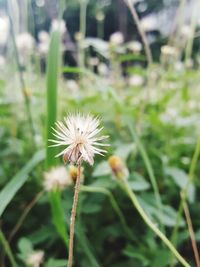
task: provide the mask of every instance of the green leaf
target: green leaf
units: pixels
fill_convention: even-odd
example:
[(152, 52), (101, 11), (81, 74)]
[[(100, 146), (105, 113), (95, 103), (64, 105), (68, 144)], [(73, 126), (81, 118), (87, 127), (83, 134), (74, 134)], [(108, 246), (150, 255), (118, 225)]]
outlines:
[(129, 184), (131, 188), (135, 191), (141, 191), (146, 190), (150, 188), (150, 184), (138, 173), (135, 172), (131, 173), (131, 174), (129, 178)]
[(28, 255), (29, 254), (33, 251), (33, 247), (32, 244), (29, 239), (25, 238), (21, 238), (18, 243), (18, 248), (20, 252), (24, 255)]
[(0, 216), (2, 215), (5, 210), (7, 206), (11, 201), (20, 188), (22, 187), (29, 177), (29, 173), (45, 158), (44, 152), (45, 151), (41, 150), (37, 152), (36, 152), (34, 156), (32, 158), (6, 185), (2, 190), (0, 193)]
[(178, 186), (182, 189), (185, 188), (186, 185), (188, 180), (189, 179), (187, 175), (183, 170), (173, 167), (166, 167), (165, 170), (166, 175), (170, 176), (173, 180), (177, 186)]
[(111, 170), (109, 166), (107, 161), (101, 161), (96, 167), (93, 173), (93, 175), (94, 177), (103, 176), (111, 174)]
[(57, 260), (59, 259), (54, 259), (50, 258), (47, 263), (46, 265), (45, 263), (45, 267), (66, 267), (67, 265), (67, 260), (61, 259)]
[(53, 222), (55, 226), (57, 231), (61, 238), (64, 242), (67, 248), (68, 248), (68, 236), (65, 222), (64, 217), (64, 212), (62, 207), (61, 200), (60, 191), (56, 190), (58, 191), (53, 191), (49, 193), (49, 199), (50, 201), (52, 214), (53, 218)]

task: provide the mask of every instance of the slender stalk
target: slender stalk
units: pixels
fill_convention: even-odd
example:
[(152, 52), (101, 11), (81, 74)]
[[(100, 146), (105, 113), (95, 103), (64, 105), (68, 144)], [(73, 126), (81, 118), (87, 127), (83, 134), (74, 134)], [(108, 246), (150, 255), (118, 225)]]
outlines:
[(152, 63), (152, 56), (150, 48), (144, 31), (143, 30), (140, 23), (140, 20), (134, 6), (132, 1), (130, 0), (124, 0), (125, 4), (126, 4), (130, 11), (134, 21), (135, 21), (137, 28), (142, 40), (147, 58), (148, 65), (151, 65)]
[(200, 267), (200, 259), (198, 251), (197, 244), (195, 239), (195, 235), (194, 232), (191, 218), (188, 206), (186, 202), (184, 202), (183, 205), (185, 215), (188, 227), (188, 229), (190, 236), (191, 241), (194, 254), (197, 267)]
[(1, 229), (0, 230), (0, 242), (1, 242), (8, 257), (10, 261), (12, 267), (17, 267), (17, 264), (15, 260), (12, 252), (8, 242), (7, 241)]
[(126, 223), (125, 219), (122, 212), (121, 211), (112, 193), (108, 190), (102, 187), (86, 186), (81, 185), (81, 191), (95, 193), (100, 193), (104, 194), (108, 196), (110, 200), (110, 202), (113, 208), (118, 216), (121, 223), (124, 229), (124, 231), (127, 235), (129, 237), (133, 237), (133, 235)]
[(81, 179), (81, 163), (79, 163), (78, 166), (78, 170), (76, 182), (74, 194), (72, 209), (71, 213), (70, 224), (70, 231), (69, 248), (68, 263), (68, 267), (72, 267), (73, 261), (73, 253), (74, 235), (74, 230), (75, 222), (76, 212), (78, 200), (79, 193), (80, 189)]
[[(176, 244), (178, 228), (180, 220), (183, 210), (183, 205), (186, 200), (188, 191), (188, 189), (193, 180), (195, 170), (200, 152), (200, 136), (199, 136), (197, 141), (194, 153), (192, 159), (189, 171), (189, 177), (185, 187), (182, 191), (181, 193), (182, 197), (180, 202), (176, 219), (176, 223), (171, 236), (171, 241), (175, 246)], [(173, 263), (173, 258), (170, 267), (174, 266)]]
[(19, 219), (10, 233), (8, 240), (9, 242), (10, 243), (13, 238), (14, 237), (21, 226), (26, 218), (28, 214), (31, 210), (33, 207), (41, 197), (43, 195), (44, 191), (40, 191), (31, 201), (25, 208), (22, 214)]
[(8, 5), (8, 15), (10, 23), (11, 32), (11, 36), (13, 43), (14, 53), (18, 69), (19, 77), (20, 80), (22, 93), (25, 101), (25, 106), (26, 110), (27, 118), (29, 122), (30, 127), (33, 140), (34, 145), (35, 143), (35, 130), (34, 128), (32, 114), (31, 115), (30, 101), (29, 97), (26, 91), (26, 86), (25, 81), (22, 70), (21, 71), (21, 66), (19, 58), (19, 55), (16, 43), (15, 34), (14, 30), (13, 23), (10, 13), (9, 4)]
[(153, 188), (156, 201), (159, 213), (159, 219), (161, 223), (162, 229), (164, 232), (164, 228), (162, 218), (162, 209), (163, 211), (161, 199), (157, 183), (156, 178), (154, 174), (153, 168), (152, 166), (149, 158), (144, 147), (137, 134), (133, 127), (130, 125), (128, 125), (130, 131), (135, 141), (139, 151), (140, 151), (141, 155), (146, 166), (147, 171)]
[(179, 253), (173, 245), (165, 235), (156, 227), (155, 223), (152, 222), (146, 214), (142, 207), (140, 205), (135, 194), (131, 189), (127, 181), (124, 178), (123, 182), (124, 188), (131, 200), (134, 206), (144, 221), (151, 229), (163, 242), (171, 251), (174, 255), (179, 261), (183, 266), (187, 267), (191, 267)]

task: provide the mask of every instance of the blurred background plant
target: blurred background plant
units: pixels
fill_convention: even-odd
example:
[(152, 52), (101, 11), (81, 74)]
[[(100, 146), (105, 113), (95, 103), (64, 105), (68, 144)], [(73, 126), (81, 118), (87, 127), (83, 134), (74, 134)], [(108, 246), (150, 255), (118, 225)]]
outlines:
[[(185, 0), (140, 1), (106, 0), (101, 1), (85, 0), (62, 1), (50, 0), (0, 0), (0, 189), (0, 266), (30, 266), (61, 267), (67, 265), (68, 236), (74, 184), (78, 170), (73, 166), (64, 166), (60, 159), (55, 159), (56, 149), (48, 148), (48, 138), (52, 139), (52, 128), (56, 119), (60, 120), (70, 112), (78, 111), (100, 116), (103, 122), (105, 134), (110, 136), (108, 154), (103, 158), (97, 157), (93, 168), (85, 164), (82, 170), (82, 182), (75, 233), (74, 267), (102, 267), (180, 266), (174, 256), (145, 224), (132, 204), (131, 191), (136, 195), (139, 204), (151, 220), (168, 238), (191, 266), (199, 266), (198, 250), (200, 235), (199, 173), (200, 129), (199, 56), (200, 40), (199, 1)], [(120, 177), (125, 177), (130, 190), (123, 192), (119, 181)], [(152, 60), (148, 60), (148, 49)], [(190, 218), (193, 225), (187, 224)]]

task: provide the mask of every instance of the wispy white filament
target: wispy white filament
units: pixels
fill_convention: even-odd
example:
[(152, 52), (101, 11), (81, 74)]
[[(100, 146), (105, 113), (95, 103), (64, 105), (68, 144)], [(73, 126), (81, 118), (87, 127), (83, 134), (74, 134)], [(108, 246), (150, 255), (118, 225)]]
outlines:
[(94, 162), (94, 155), (98, 154), (102, 155), (107, 152), (103, 149), (99, 148), (101, 146), (106, 146), (108, 145), (99, 142), (109, 137), (107, 136), (96, 136), (102, 131), (103, 127), (99, 128), (100, 120), (89, 115), (82, 115), (78, 113), (74, 115), (69, 115), (68, 117), (64, 118), (64, 122), (56, 122), (56, 130), (53, 127), (54, 135), (58, 140), (48, 140), (55, 144), (51, 146), (68, 146), (64, 150), (57, 155), (58, 156), (63, 155), (64, 162), (68, 161), (73, 163), (78, 164), (82, 161), (86, 161), (92, 166)]

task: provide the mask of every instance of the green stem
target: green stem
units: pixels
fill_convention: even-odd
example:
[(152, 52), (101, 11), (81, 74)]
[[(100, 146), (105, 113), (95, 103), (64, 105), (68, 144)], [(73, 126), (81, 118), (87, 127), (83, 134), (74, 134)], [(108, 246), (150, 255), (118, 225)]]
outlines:
[(82, 184), (81, 189), (81, 191), (95, 193), (100, 193), (104, 194), (108, 196), (110, 200), (110, 202), (113, 208), (118, 216), (121, 223), (127, 236), (132, 237), (133, 237), (133, 235), (126, 223), (126, 222), (122, 213), (112, 193), (108, 190), (104, 188), (100, 187), (88, 186), (83, 186)]
[(179, 253), (173, 245), (163, 233), (156, 227), (155, 223), (152, 222), (146, 214), (142, 207), (140, 205), (135, 194), (131, 189), (127, 181), (125, 180), (123, 180), (123, 182), (124, 188), (131, 200), (134, 206), (137, 210), (140, 215), (144, 221), (152, 230), (163, 242), (171, 251), (183, 266), (187, 267), (191, 267)]
[[(197, 141), (194, 153), (192, 159), (189, 171), (189, 177), (187, 182), (185, 188), (183, 188), (181, 192), (182, 196), (179, 206), (177, 215), (176, 219), (176, 223), (172, 233), (171, 240), (171, 241), (176, 247), (177, 240), (177, 236), (178, 228), (181, 216), (183, 212), (183, 208), (184, 202), (185, 202), (187, 197), (188, 189), (193, 181), (194, 174), (198, 159), (200, 152), (200, 136), (199, 136)], [(172, 257), (171, 267), (174, 266), (173, 262), (173, 258)]]
[(161, 199), (157, 183), (151, 163), (146, 151), (135, 130), (132, 125), (129, 124), (128, 126), (131, 133), (140, 152), (144, 162), (145, 163), (148, 174), (153, 188), (155, 197), (156, 199), (157, 205), (159, 212), (159, 219), (161, 223), (162, 229), (164, 232), (164, 229), (162, 217), (162, 209), (163, 211)]
[(0, 230), (0, 240), (8, 257), (12, 266), (13, 267), (17, 267), (17, 264), (15, 260), (10, 247), (9, 244), (6, 239), (1, 229)]

